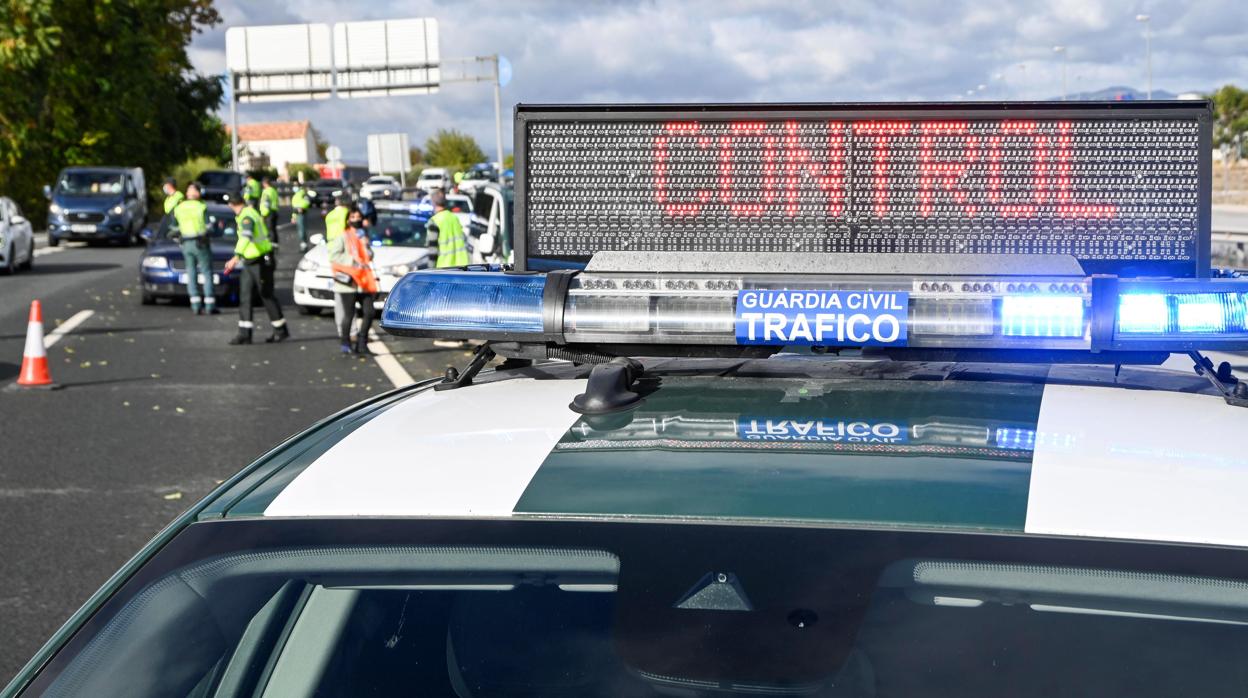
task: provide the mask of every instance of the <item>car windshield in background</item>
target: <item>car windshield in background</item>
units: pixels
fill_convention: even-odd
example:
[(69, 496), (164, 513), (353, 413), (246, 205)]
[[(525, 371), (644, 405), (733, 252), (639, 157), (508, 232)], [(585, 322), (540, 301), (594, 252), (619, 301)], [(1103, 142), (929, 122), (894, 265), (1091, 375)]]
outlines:
[(471, 213), (473, 210), (472, 200), (465, 196), (447, 196), (447, 205), (457, 212)]
[(410, 214), (393, 212), (379, 211), (376, 224), (369, 228), (370, 241), (375, 245), (384, 246), (417, 247), (423, 247), (427, 245), (425, 223), (423, 218), (413, 218)]
[[(208, 231), (213, 240), (233, 241), (237, 239), (235, 229), (235, 216), (230, 209), (223, 207), (209, 207), (205, 215)], [(165, 216), (162, 220), (156, 236), (157, 239), (167, 239), (171, 238), (173, 216)]]
[(204, 172), (199, 175), (197, 181), (206, 186), (215, 187), (224, 187), (237, 186), (241, 184), (241, 178), (237, 173), (221, 172)]
[(371, 178), (365, 182), (366, 184), (379, 185), (387, 185), (385, 186), (393, 185), (397, 183), (396, 181), (388, 177), (378, 177), (376, 178)]
[(96, 172), (71, 172), (62, 176), (57, 187), (58, 192), (72, 196), (115, 196), (122, 193), (124, 185), (122, 176), (116, 173)]
[[(30, 693), (48, 696), (561, 696), (942, 696), (1224, 696), (1248, 694), (1248, 583), (1234, 551), (1004, 536), (686, 524), (484, 522), (445, 545), (447, 528), (403, 520), (197, 523), (170, 546), (98, 614), (42, 674)], [(1175, 570), (1205, 569), (1207, 577)]]
[(339, 180), (319, 180), (312, 183), (311, 187), (316, 190), (321, 191), (330, 191), (343, 189), (346, 186)]

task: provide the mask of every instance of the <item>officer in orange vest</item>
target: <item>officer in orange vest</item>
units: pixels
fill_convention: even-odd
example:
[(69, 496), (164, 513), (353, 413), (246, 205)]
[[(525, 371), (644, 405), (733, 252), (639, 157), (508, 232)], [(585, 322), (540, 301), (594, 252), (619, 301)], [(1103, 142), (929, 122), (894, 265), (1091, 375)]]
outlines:
[[(347, 226), (343, 233), (328, 243), (328, 252), (333, 270), (335, 302), (337, 309), (341, 311), (339, 328), (342, 353), (368, 354), (368, 334), (375, 315), (374, 303), (379, 289), (378, 280), (370, 265), (373, 257), (369, 236), (360, 211), (353, 206), (348, 213)], [(354, 346), (349, 338), (357, 302), (360, 308), (362, 322)]]

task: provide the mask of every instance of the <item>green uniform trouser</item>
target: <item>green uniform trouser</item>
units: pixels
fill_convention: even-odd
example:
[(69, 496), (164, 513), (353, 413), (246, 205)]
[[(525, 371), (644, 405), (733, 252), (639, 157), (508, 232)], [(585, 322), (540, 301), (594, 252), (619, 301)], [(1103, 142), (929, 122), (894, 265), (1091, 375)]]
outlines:
[(298, 237), (301, 244), (306, 244), (308, 241), (305, 219), (305, 211), (297, 209), (294, 209), (293, 216), (297, 229)]
[(240, 271), (240, 297), (239, 308), (240, 316), (239, 327), (246, 330), (253, 329), (253, 299), (258, 298), (265, 308), (272, 326), (276, 328), (286, 324), (281, 308), (275, 296), (274, 281), (275, 262), (271, 256), (267, 255), (258, 258), (243, 261)]
[[(208, 240), (205, 236), (200, 242), (201, 238), (185, 239), (181, 244), (187, 277), (187, 288), (191, 306), (196, 309), (202, 304), (215, 305), (215, 301), (212, 264), (212, 253)], [(203, 280), (203, 294), (200, 293), (199, 278), (202, 274)]]

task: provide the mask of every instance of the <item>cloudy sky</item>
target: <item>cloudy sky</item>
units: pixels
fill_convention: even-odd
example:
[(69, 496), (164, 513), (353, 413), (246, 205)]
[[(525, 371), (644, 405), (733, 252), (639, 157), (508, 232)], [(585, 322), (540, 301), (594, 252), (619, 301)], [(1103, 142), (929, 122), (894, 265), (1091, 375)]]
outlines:
[[(1068, 89), (1073, 93), (1122, 85), (1144, 90), (1146, 81), (1144, 25), (1135, 19), (1140, 12), (1151, 16), (1154, 89), (1177, 93), (1248, 81), (1248, 3), (1241, 0), (1158, 1), (1134, 0), (953, 0), (900, 2), (892, 0), (790, 0), (783, 2), (728, 0), (611, 2), (534, 0), (375, 0), (368, 3), (324, 0), (217, 0), (224, 23), (196, 38), (190, 54), (200, 72), (221, 73), (225, 71), (224, 36), (227, 27), (417, 17), (437, 17), (443, 59), (502, 53), (514, 65), (514, 80), (503, 91), (505, 149), (510, 152), (510, 112), (515, 103), (690, 101), (840, 101), (992, 99), (1047, 99), (1061, 94), (1061, 60), (1053, 46), (1068, 46)], [(240, 122), (308, 118), (353, 162), (364, 162), (367, 133), (406, 131), (416, 145), (442, 126), (471, 132), (489, 154), (494, 148), (492, 91), (484, 85), (448, 84), (437, 95), (240, 106)]]

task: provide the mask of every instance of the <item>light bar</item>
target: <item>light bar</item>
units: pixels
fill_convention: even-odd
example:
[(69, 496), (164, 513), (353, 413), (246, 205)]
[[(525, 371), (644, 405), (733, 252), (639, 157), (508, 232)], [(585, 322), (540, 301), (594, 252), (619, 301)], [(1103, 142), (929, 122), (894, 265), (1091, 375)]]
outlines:
[(405, 275), (388, 297), (381, 324), (390, 332), (407, 335), (588, 345), (805, 346), (1178, 352), (1205, 348), (1248, 349), (1248, 279), (1119, 280), (1107, 277), (1052, 277), (1034, 278), (859, 276), (593, 272), (511, 273), (496, 271), (424, 270)]

